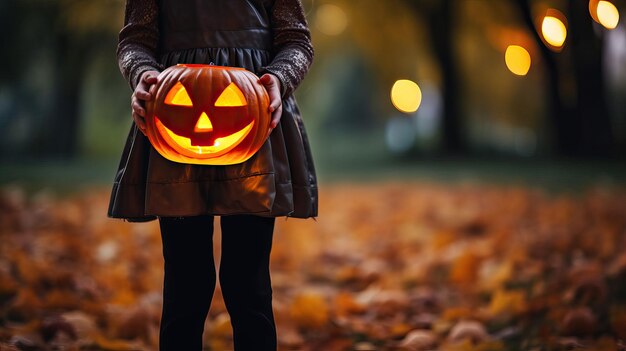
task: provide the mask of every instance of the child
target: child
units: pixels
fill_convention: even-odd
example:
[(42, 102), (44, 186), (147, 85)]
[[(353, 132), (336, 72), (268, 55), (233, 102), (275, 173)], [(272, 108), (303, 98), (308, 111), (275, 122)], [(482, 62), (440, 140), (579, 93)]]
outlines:
[[(272, 294), (269, 270), (269, 261), (275, 217), (284, 216), (305, 218), (317, 216), (317, 182), (306, 133), (293, 93), (307, 72), (313, 57), (310, 35), (300, 0), (127, 0), (124, 26), (120, 33), (117, 53), (120, 69), (134, 91), (131, 99), (134, 122), (127, 140), (113, 187), (108, 215), (136, 222), (159, 219), (165, 264), (162, 316), (160, 334), (160, 350), (190, 351), (202, 349), (202, 333), (216, 281), (212, 250), (213, 216), (219, 214), (223, 236), (219, 278), (233, 329), (235, 350), (276, 350), (276, 335), (272, 309)], [(166, 160), (153, 149), (145, 135), (145, 103), (154, 97), (154, 85), (161, 69), (179, 63), (195, 63), (242, 67), (256, 73), (269, 93), (272, 118), (270, 136), (258, 152), (244, 163), (226, 166), (207, 166), (176, 163)]]

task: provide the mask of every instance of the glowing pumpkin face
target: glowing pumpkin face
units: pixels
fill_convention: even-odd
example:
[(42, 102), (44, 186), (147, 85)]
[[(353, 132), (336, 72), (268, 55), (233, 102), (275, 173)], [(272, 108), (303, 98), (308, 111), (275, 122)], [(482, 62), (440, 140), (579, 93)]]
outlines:
[(155, 98), (148, 102), (146, 119), (147, 135), (154, 148), (164, 157), (175, 162), (212, 165), (221, 165), (234, 164), (246, 161), (261, 147), (267, 138), (270, 119), (270, 114), (268, 110), (269, 98), (265, 89), (258, 81), (258, 77), (245, 69), (239, 68), (203, 65), (180, 64), (168, 68), (160, 74)]

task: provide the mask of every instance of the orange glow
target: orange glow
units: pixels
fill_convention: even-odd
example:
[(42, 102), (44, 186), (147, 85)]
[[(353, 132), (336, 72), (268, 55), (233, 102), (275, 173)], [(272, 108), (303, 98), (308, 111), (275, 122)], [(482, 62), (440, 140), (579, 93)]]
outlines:
[(317, 10), (315, 20), (316, 28), (321, 32), (330, 36), (340, 35), (346, 28), (348, 23), (348, 18), (345, 11), (339, 6), (331, 4), (321, 4)]
[(562, 48), (567, 36), (567, 28), (564, 22), (565, 18), (563, 14), (558, 11), (554, 9), (550, 9), (545, 16), (542, 21), (541, 26), (541, 30), (543, 37), (547, 44), (548, 44), (554, 48), (558, 49)]
[(524, 48), (520, 46), (516, 45), (511, 45), (506, 49), (505, 56), (505, 62), (507, 67), (513, 74), (521, 76), (525, 76), (528, 72), (531, 66), (531, 57), (528, 51)]
[(597, 5), (596, 11), (597, 15), (597, 22), (604, 26), (604, 27), (608, 29), (612, 29), (616, 28), (619, 22), (619, 11), (612, 2), (606, 1), (599, 1)]
[(600, 1), (601, 0), (589, 0), (589, 12), (591, 16), (595, 22), (600, 23), (598, 16), (598, 5)]
[(216, 101), (215, 104), (216, 107), (241, 106), (247, 105), (246, 99), (241, 91), (234, 83), (230, 83), (225, 89)]
[(527, 48), (532, 48), (535, 44), (534, 40), (526, 30), (521, 28), (504, 26), (498, 26), (486, 32), (487, 38), (494, 49), (504, 52), (511, 45), (518, 45)]
[(215, 165), (229, 165), (244, 162), (254, 155), (265, 143), (269, 134), (271, 115), (269, 111), (269, 96), (264, 86), (260, 83), (257, 75), (242, 68), (195, 64), (183, 64), (169, 67), (161, 73), (154, 98), (146, 103), (146, 134), (155, 150), (162, 156), (170, 161), (188, 164)]
[(166, 97), (164, 102), (169, 105), (182, 106), (194, 106), (184, 86), (179, 81), (169, 92)]
[(178, 135), (169, 129), (155, 116), (155, 123), (157, 128), (168, 144), (182, 154), (197, 157), (200, 155), (204, 155), (208, 157), (215, 157), (220, 156), (228, 152), (238, 145), (248, 134), (251, 130), (254, 124), (254, 121), (239, 131), (230, 135), (215, 139), (214, 145), (204, 146), (192, 145), (190, 138)]

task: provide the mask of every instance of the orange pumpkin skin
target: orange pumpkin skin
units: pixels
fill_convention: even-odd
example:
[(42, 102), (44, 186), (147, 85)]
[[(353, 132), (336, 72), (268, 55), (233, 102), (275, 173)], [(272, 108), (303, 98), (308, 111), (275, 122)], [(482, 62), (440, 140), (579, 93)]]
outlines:
[(244, 162), (257, 152), (268, 137), (271, 115), (269, 111), (269, 98), (266, 90), (256, 75), (242, 68), (192, 64), (179, 64), (168, 68), (159, 75), (155, 96), (146, 105), (146, 134), (154, 148), (165, 158), (172, 161), (182, 163), (210, 165), (226, 165)]

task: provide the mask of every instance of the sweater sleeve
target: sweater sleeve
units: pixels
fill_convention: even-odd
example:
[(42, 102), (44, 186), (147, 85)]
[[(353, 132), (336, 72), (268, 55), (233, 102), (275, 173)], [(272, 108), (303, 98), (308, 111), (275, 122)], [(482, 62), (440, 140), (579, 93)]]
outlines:
[(134, 91), (143, 72), (151, 70), (161, 71), (164, 68), (156, 61), (156, 55), (158, 43), (158, 9), (156, 0), (126, 0), (124, 27), (120, 30), (117, 51), (118, 64), (122, 74)]
[(271, 18), (273, 33), (273, 49), (274, 57), (270, 64), (264, 68), (263, 72), (268, 72), (277, 76), (281, 83), (281, 92), (283, 97), (292, 93), (298, 86), (308, 71), (313, 60), (314, 52), (311, 42), (310, 32), (308, 28), (302, 4), (300, 0), (276, 0), (272, 11)]

